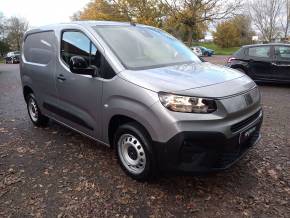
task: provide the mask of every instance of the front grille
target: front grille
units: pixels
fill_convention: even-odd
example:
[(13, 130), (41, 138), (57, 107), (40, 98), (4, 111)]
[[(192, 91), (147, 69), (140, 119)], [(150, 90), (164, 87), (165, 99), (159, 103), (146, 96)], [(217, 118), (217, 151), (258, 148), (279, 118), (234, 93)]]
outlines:
[(258, 118), (260, 116), (261, 110), (260, 110), (251, 116), (243, 120), (238, 123), (235, 124), (231, 126), (231, 130), (232, 132), (236, 132), (240, 130), (248, 125)]

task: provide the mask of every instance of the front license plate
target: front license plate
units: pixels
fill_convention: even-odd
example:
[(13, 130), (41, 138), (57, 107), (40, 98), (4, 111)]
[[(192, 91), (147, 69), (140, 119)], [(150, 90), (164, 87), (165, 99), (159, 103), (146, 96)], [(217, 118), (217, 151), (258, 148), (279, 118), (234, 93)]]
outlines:
[(253, 135), (257, 128), (258, 127), (254, 126), (248, 129), (243, 132), (240, 133), (239, 139), (239, 143), (241, 144), (251, 137)]

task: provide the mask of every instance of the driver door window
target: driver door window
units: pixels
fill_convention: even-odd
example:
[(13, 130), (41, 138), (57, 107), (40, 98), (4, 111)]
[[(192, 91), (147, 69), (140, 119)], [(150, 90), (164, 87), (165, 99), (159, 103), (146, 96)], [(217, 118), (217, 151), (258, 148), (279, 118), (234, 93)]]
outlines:
[(262, 58), (266, 59), (270, 58), (270, 46), (261, 46), (259, 47), (250, 47), (249, 50), (249, 56), (251, 57)]
[(88, 65), (95, 65), (96, 67), (100, 67), (100, 55), (98, 55), (97, 49), (95, 45), (90, 41), (90, 39), (81, 32), (77, 31), (66, 31), (62, 33), (61, 46), (61, 57), (66, 64), (69, 65), (69, 62), (72, 56), (80, 56), (84, 58), (87, 61)]

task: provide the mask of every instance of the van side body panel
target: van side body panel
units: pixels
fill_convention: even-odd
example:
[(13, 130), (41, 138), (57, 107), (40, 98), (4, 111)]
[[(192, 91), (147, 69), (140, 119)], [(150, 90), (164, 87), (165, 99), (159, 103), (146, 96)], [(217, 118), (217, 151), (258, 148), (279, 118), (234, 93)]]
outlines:
[(37, 31), (30, 33), (26, 34), (24, 41), (23, 50), (21, 57), (21, 61), (20, 70), (22, 82), (23, 87), (27, 86), (33, 90), (34, 94), (38, 101), (38, 105), (43, 112), (48, 115), (52, 114), (43, 107), (44, 98), (48, 102), (53, 103), (57, 103), (57, 96), (55, 84), (55, 68), (57, 60), (56, 58), (57, 46), (57, 42), (54, 30), (50, 30), (48, 31)]

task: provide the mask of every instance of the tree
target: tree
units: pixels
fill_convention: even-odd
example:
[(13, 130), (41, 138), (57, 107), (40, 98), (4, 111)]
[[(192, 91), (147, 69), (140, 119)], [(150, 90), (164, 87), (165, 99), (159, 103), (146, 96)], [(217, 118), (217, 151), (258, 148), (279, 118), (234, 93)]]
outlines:
[(4, 40), (0, 40), (0, 56), (2, 56), (2, 57), (8, 52), (10, 48), (9, 49), (9, 44)]
[(281, 23), (281, 27), (283, 34), (284, 40), (286, 40), (288, 36), (289, 29), (290, 23), (290, 0), (284, 0), (283, 5), (285, 5), (282, 10), (284, 9), (284, 16), (281, 16), (280, 19)]
[(239, 34), (239, 45), (243, 45), (248, 44), (252, 42), (252, 36), (254, 35), (254, 31), (252, 29), (251, 19), (249, 16), (245, 15), (237, 15), (230, 20), (233, 24), (237, 30)]
[(134, 0), (112, 0), (116, 5), (119, 9), (121, 14), (125, 14), (128, 18), (129, 21), (131, 21), (158, 27), (161, 27), (163, 23), (163, 18), (165, 14), (165, 8), (163, 4), (161, 4), (160, 0), (140, 0), (142, 1)]
[(0, 32), (1, 40), (4, 40), (5, 36), (5, 28), (6, 30), (5, 21), (5, 16), (4, 18), (3, 14), (0, 13)]
[(241, 0), (231, 0), (230, 3), (226, 3), (222, 0), (94, 0), (85, 7), (85, 9), (73, 15), (72, 19), (77, 20), (86, 20), (90, 19), (97, 20), (110, 20), (135, 22), (159, 27), (167, 30), (177, 37), (187, 41), (190, 45), (193, 39), (199, 39), (203, 37), (208, 27), (209, 22), (221, 19), (225, 19), (233, 16), (241, 6)]
[[(173, 17), (170, 17), (164, 21), (163, 28), (166, 31), (170, 33), (179, 39), (186, 42), (188, 39), (189, 30), (188, 26), (185, 25), (181, 23)], [(205, 34), (208, 29), (208, 26), (206, 22), (202, 23), (197, 24), (192, 33), (192, 39), (194, 40), (198, 40), (204, 38)]]
[(225, 19), (229, 18), (237, 14), (238, 11), (241, 7), (241, 0), (233, 0), (226, 3), (225, 1), (221, 0), (161, 0), (166, 6), (170, 12), (170, 16), (175, 17), (176, 21), (186, 26), (188, 30), (187, 39), (188, 44), (191, 46), (194, 32), (201, 24), (205, 25), (208, 22)]
[(237, 46), (240, 44), (240, 36), (238, 28), (237, 28), (233, 22), (234, 21), (225, 21), (218, 24), (216, 30), (213, 34), (214, 38), (214, 42), (221, 47), (226, 48)]
[(272, 42), (279, 34), (279, 27), (278, 23), (279, 17), (281, 14), (281, 9), (283, 5), (283, 3), (282, 5), (283, 0), (252, 0), (250, 3), (250, 15), (252, 20), (254, 24), (260, 32), (264, 40)]
[(128, 21), (128, 19), (125, 15), (121, 14), (119, 10), (116, 6), (116, 5), (106, 0), (95, 0), (89, 3), (88, 3), (86, 7), (82, 10), (74, 14), (72, 17), (73, 20), (104, 20), (123, 21)]
[(149, 25), (161, 27), (162, 25), (162, 17), (164, 16), (163, 9), (163, 5), (160, 4), (158, 0), (144, 0), (140, 1), (136, 0), (94, 0), (86, 6), (84, 10), (81, 11), (74, 14), (73, 19), (76, 20), (106, 20), (121, 21), (136, 22)]
[(27, 31), (28, 27), (28, 23), (25, 19), (17, 17), (12, 17), (7, 20), (7, 27), (6, 27), (8, 32), (7, 39), (10, 45), (11, 49), (16, 50), (20, 50), (21, 46), (21, 42), (25, 32)]

